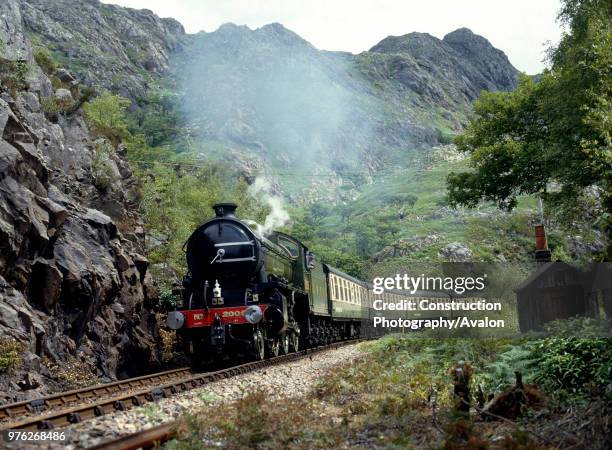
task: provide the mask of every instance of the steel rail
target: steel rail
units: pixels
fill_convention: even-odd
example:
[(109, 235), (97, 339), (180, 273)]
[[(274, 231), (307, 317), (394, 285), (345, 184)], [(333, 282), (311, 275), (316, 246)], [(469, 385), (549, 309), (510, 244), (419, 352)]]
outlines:
[(177, 422), (169, 422), (128, 435), (123, 436), (114, 440), (98, 444), (87, 448), (87, 450), (134, 450), (141, 449), (146, 450), (158, 447), (176, 436)]
[(76, 404), (98, 399), (102, 396), (107, 396), (123, 392), (127, 390), (141, 388), (153, 382), (165, 382), (173, 379), (185, 377), (191, 373), (191, 369), (187, 367), (132, 378), (63, 392), (35, 399), (12, 403), (0, 406), (0, 430), (7, 428), (3, 422), (12, 421), (26, 416), (38, 414), (58, 408), (72, 406)]

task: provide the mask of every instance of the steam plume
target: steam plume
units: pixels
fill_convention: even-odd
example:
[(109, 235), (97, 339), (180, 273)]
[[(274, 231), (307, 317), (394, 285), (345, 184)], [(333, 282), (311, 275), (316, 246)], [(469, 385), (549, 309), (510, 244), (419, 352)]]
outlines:
[(263, 226), (258, 226), (258, 231), (264, 236), (268, 234), (272, 231), (284, 225), (289, 221), (290, 217), (283, 205), (283, 200), (278, 196), (273, 194), (272, 185), (266, 178), (259, 177), (255, 181), (249, 188), (249, 193), (253, 196), (262, 200), (272, 209), (265, 219)]

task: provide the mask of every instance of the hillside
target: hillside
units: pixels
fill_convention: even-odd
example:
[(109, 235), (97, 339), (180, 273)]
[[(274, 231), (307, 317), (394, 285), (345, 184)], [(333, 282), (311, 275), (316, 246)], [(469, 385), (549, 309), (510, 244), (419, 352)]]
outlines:
[[(160, 19), (151, 12), (103, 4), (95, 0), (62, 0), (52, 5), (42, 0), (19, 0), (24, 31), (35, 49), (47, 50), (57, 64), (69, 68), (80, 83), (115, 92), (131, 100), (129, 126), (133, 133), (143, 133), (149, 145), (174, 151), (183, 165), (222, 164), (230, 177), (243, 176), (249, 184), (259, 178), (266, 188), (264, 194), (281, 196), (292, 211), (289, 229), (312, 246), (325, 248), (324, 255), (335, 263), (344, 264), (330, 253), (339, 252), (365, 261), (389, 245), (414, 238), (432, 243), (426, 252), (432, 257), (457, 240), (471, 248), (472, 255), (501, 259), (530, 257), (531, 242), (507, 252), (505, 241), (495, 248), (472, 229), (472, 221), (501, 216), (497, 210), (453, 212), (445, 203), (445, 173), (465, 165), (448, 144), (467, 122), (472, 104), (482, 90), (512, 90), (519, 74), (502, 51), (464, 27), (439, 39), (423, 32), (388, 37), (361, 54), (321, 51), (277, 22), (254, 30), (227, 23), (217, 30), (189, 35), (175, 19)], [(563, 252), (578, 257), (601, 245), (597, 236), (562, 237), (552, 237)], [(526, 200), (515, 226), (529, 234), (528, 220), (534, 203)], [(310, 209), (320, 207), (327, 212), (318, 234)], [(156, 158), (146, 148), (135, 160)], [(151, 229), (152, 234), (168, 234)]]

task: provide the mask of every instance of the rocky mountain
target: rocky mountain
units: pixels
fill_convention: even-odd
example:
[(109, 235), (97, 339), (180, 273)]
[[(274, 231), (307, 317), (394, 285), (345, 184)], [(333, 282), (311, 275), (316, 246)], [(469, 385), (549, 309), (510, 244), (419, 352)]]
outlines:
[[(135, 106), (147, 101), (148, 89), (160, 83), (168, 85), (180, 95), (181, 112), (187, 121), (193, 150), (207, 157), (235, 161), (247, 171), (282, 172), (299, 163), (305, 173), (332, 174), (365, 171), (367, 175), (348, 180), (357, 183), (369, 180), (372, 173), (390, 165), (407, 165), (412, 159), (412, 151), (445, 142), (466, 123), (466, 113), (481, 90), (509, 90), (516, 85), (518, 74), (505, 55), (486, 40), (466, 29), (459, 29), (440, 39), (419, 33), (388, 37), (368, 51), (355, 55), (339, 52), (320, 51), (281, 24), (270, 24), (254, 30), (229, 23), (212, 32), (186, 35), (181, 25), (173, 19), (160, 19), (149, 10), (136, 10), (103, 4), (95, 0), (20, 0), (23, 23), (33, 44), (50, 50), (53, 57), (71, 70), (83, 83), (106, 87), (133, 100)], [(279, 181), (286, 193), (297, 194), (317, 183), (312, 177)], [(342, 184), (346, 177), (338, 176), (333, 183)]]
[[(0, 4), (0, 38), (2, 42), (0, 61), (0, 259), (0, 349), (3, 363), (8, 363), (10, 352), (6, 347), (11, 339), (17, 341), (22, 363), (11, 369), (0, 365), (0, 401), (39, 396), (49, 389), (74, 385), (73, 378), (110, 379), (133, 373), (158, 362), (155, 319), (150, 304), (157, 294), (143, 251), (144, 232), (136, 205), (137, 195), (130, 167), (121, 157), (122, 149), (112, 150), (101, 159), (98, 147), (103, 144), (93, 138), (85, 123), (80, 109), (62, 114), (50, 114), (44, 105), (54, 100), (73, 101), (84, 85), (73, 82), (70, 89), (54, 87), (49, 77), (36, 63), (32, 51), (33, 29), (52, 33), (64, 30), (66, 42), (77, 39), (77, 31), (57, 26), (42, 13), (57, 8), (57, 3), (8, 0)], [(104, 165), (110, 176), (108, 184), (103, 187), (96, 184), (96, 165)], [(126, 74), (127, 89), (144, 89), (130, 73)], [(78, 28), (84, 33), (88, 26), (81, 11)], [(96, 31), (89, 31), (88, 38), (94, 43)], [(105, 78), (105, 74), (93, 71), (91, 76)], [(85, 1), (83, 9), (94, 4)], [(71, 74), (63, 67), (60, 74)]]
[(320, 51), (280, 24), (272, 24), (253, 30), (227, 23), (214, 32), (196, 34), (172, 56), (172, 63), (179, 91), (183, 94), (183, 112), (189, 121), (202, 153), (209, 155), (214, 152), (225, 154), (230, 150), (263, 160), (266, 166), (281, 172), (297, 164), (306, 172), (348, 172), (364, 169), (374, 171), (395, 163), (406, 164), (406, 156), (411, 150), (430, 147), (446, 140), (462, 128), (471, 103), (482, 90), (510, 90), (517, 84), (518, 72), (501, 51), (496, 49), (485, 39), (466, 29), (454, 31), (441, 40), (426, 34), (414, 33), (398, 37), (388, 37), (368, 51), (357, 55), (339, 52)]

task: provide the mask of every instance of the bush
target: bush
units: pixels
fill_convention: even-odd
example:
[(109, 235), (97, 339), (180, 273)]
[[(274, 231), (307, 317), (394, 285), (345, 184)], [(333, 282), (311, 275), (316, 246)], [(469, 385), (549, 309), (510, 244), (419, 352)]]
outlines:
[(46, 74), (50, 74), (54, 72), (57, 68), (56, 64), (51, 57), (47, 50), (42, 48), (37, 48), (39, 49), (34, 50), (33, 55), (36, 62), (40, 67)]
[(26, 81), (26, 77), (29, 71), (29, 64), (25, 61), (12, 61), (4, 60), (0, 62), (0, 79), (2, 82), (8, 89), (12, 97), (16, 97), (18, 92), (27, 90), (28, 86)]
[(612, 384), (612, 340), (604, 338), (548, 338), (535, 343), (532, 354), (537, 368), (535, 380), (541, 387), (550, 392), (560, 389), (573, 393), (578, 393), (587, 389), (589, 385), (608, 386)]
[(176, 306), (179, 300), (178, 296), (174, 295), (171, 290), (165, 290), (160, 293), (158, 302), (158, 306), (163, 310), (167, 310), (172, 309)]
[(109, 189), (114, 179), (115, 175), (110, 164), (110, 157), (114, 150), (112, 146), (106, 140), (96, 140), (94, 148), (94, 153), (92, 163), (92, 174), (95, 187), (104, 192)]
[(86, 121), (89, 128), (96, 136), (104, 138), (116, 145), (129, 135), (127, 124), (127, 109), (130, 104), (130, 100), (120, 96), (106, 92), (83, 105)]
[(46, 97), (41, 100), (41, 107), (44, 112), (51, 115), (59, 114), (63, 114), (68, 112), (72, 110), (74, 106), (74, 101), (70, 100), (62, 100), (55, 97)]
[(21, 355), (24, 350), (24, 344), (16, 341), (17, 340), (2, 337), (0, 340), (0, 374), (9, 370), (9, 369), (19, 367), (21, 364)]

